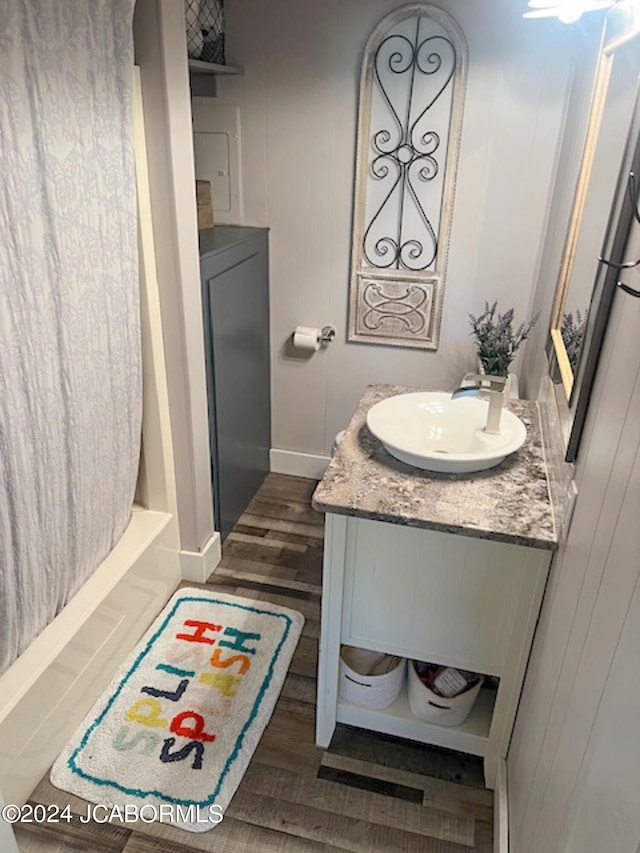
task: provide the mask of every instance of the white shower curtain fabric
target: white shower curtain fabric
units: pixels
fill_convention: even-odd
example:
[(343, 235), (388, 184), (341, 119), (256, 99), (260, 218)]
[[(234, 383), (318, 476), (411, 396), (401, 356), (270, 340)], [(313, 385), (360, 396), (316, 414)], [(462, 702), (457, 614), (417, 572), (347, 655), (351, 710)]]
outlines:
[(115, 545), (129, 522), (139, 464), (142, 402), (136, 211), (132, 119), (133, 53), (132, 19), (134, 0), (0, 0), (0, 672), (4, 671), (55, 616)]

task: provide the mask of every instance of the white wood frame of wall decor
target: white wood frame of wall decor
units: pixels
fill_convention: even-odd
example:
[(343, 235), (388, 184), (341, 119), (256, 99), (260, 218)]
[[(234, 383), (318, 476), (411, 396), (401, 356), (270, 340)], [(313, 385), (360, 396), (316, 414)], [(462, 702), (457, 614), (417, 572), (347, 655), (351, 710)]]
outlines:
[(463, 115), (468, 59), (466, 40), (458, 24), (447, 12), (428, 4), (413, 4), (396, 9), (378, 24), (366, 43), (362, 62), (358, 118), (354, 224), (351, 261), (349, 335), (351, 341), (427, 349), (438, 347)]

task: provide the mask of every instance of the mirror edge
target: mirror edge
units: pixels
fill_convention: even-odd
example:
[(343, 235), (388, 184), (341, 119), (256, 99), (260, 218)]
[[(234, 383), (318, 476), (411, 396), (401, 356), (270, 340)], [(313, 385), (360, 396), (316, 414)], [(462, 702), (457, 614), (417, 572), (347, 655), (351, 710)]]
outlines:
[[(560, 329), (563, 310), (574, 262), (576, 249), (610, 77), (613, 57), (620, 46), (640, 35), (640, 4), (631, 0), (621, 0), (606, 16), (601, 40), (581, 161), (552, 308), (546, 349), (549, 372), (553, 363), (561, 377), (561, 388), (554, 383), (556, 401), (559, 410), (567, 413), (569, 424), (564, 431), (567, 462), (575, 462), (603, 340), (617, 282), (618, 271), (611, 267), (598, 266), (595, 278), (584, 337), (575, 371), (572, 369)], [(631, 169), (640, 175), (640, 138), (636, 146), (629, 165), (629, 150), (640, 129), (636, 127), (640, 110), (637, 91), (632, 120), (614, 196), (614, 209), (622, 187), (624, 199), (616, 216), (612, 210), (607, 224), (605, 244), (614, 231), (610, 259), (621, 259), (633, 218), (632, 208), (621, 177)]]

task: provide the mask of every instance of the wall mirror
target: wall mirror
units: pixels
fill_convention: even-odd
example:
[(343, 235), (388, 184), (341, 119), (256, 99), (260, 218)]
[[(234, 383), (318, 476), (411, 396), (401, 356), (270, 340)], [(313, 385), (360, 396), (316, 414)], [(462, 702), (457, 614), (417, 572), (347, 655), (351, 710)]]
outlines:
[(593, 91), (581, 168), (552, 312), (547, 353), (567, 450), (566, 461), (575, 461), (611, 305), (623, 264), (629, 260), (624, 255), (640, 185), (640, 111), (638, 101), (640, 70), (640, 13), (637, 2), (618, 3), (607, 15)]

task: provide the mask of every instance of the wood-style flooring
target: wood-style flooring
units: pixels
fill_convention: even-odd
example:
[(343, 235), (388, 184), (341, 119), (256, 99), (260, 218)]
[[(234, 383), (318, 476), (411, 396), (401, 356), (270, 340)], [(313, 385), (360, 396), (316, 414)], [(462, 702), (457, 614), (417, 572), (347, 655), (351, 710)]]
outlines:
[[(273, 474), (268, 477), (224, 544), (223, 559), (205, 588), (278, 603), (300, 610), (307, 620), (275, 711), (221, 825), (206, 833), (191, 833), (163, 824), (82, 824), (75, 818), (69, 825), (15, 825), (20, 853), (192, 853), (199, 850), (220, 853), (392, 853), (491, 853), (492, 845), (492, 792), (482, 789), (476, 761), (392, 738), (338, 725), (330, 750), (321, 750), (314, 745), (315, 684), (320, 614), (323, 517), (309, 506), (316, 481)], [(30, 797), (33, 803), (70, 805), (74, 815), (85, 815), (86, 802), (53, 787), (45, 777)], [(472, 782), (457, 785), (453, 778)]]

